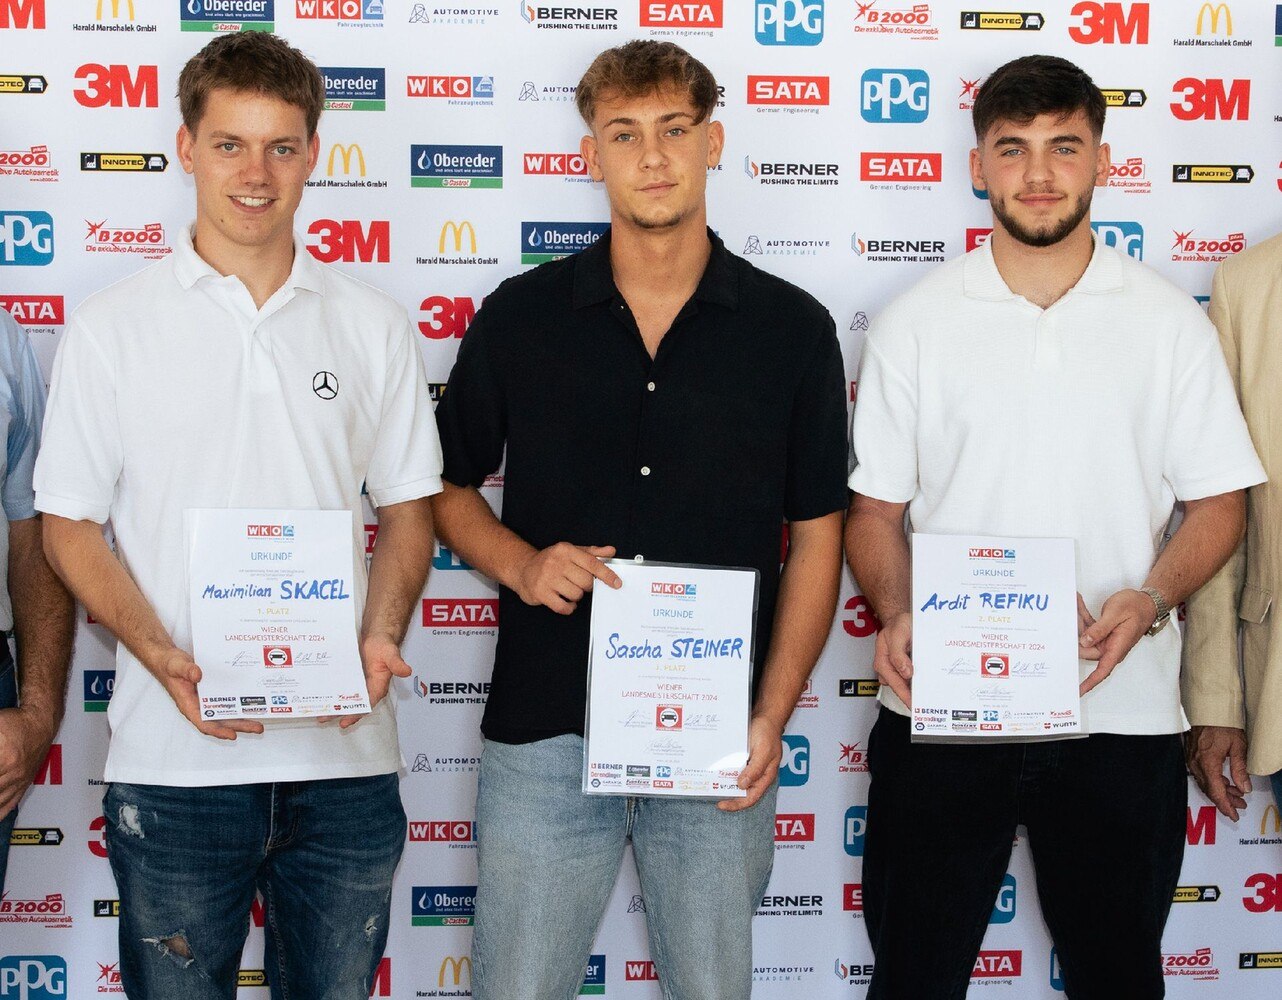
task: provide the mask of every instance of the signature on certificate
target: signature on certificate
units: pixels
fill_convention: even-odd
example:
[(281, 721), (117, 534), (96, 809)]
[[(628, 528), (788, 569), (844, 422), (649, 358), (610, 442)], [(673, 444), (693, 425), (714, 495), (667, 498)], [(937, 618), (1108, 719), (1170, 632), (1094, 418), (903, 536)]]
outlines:
[(682, 742), (670, 736), (665, 736), (657, 739), (648, 744), (646, 748), (647, 752), (658, 754), (669, 753), (680, 753), (683, 749)]

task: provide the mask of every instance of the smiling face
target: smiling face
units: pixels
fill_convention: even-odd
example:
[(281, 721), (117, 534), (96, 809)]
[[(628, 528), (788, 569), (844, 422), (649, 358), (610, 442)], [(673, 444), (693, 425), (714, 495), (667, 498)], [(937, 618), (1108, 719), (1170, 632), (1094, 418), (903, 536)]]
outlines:
[(197, 199), (195, 243), (202, 257), (224, 273), (235, 273), (238, 261), (258, 261), (278, 253), (285, 262), (292, 260), (293, 217), (318, 154), (319, 140), (314, 133), (309, 139), (303, 109), (265, 94), (218, 88), (209, 92), (202, 117), (192, 132), (184, 125), (178, 132), (178, 155), (184, 169), (194, 177)]
[(593, 179), (605, 183), (614, 226), (629, 225), (647, 231), (673, 231), (687, 225), (702, 230), (706, 223), (706, 171), (719, 162), (725, 136), (720, 122), (696, 121), (698, 114), (688, 95), (674, 88), (631, 97), (606, 96), (597, 103), (590, 126), (592, 132), (582, 140), (581, 149)]
[(987, 192), (996, 224), (1015, 240), (1032, 247), (1048, 247), (1060, 242), (1079, 229), (1089, 227), (1088, 215), (1094, 187), (1107, 184), (1109, 165), (1109, 146), (1098, 141), (1084, 112), (1078, 111), (1065, 115), (1042, 114), (1025, 124), (1004, 120), (995, 122), (969, 157), (973, 186)]

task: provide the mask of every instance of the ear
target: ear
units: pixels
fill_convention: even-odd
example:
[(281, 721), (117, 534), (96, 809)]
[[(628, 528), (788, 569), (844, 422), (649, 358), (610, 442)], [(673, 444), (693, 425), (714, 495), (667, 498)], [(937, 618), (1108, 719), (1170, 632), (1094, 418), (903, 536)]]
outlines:
[(725, 133), (723, 124), (719, 121), (711, 121), (708, 127), (708, 154), (707, 165), (709, 169), (716, 167), (720, 160), (724, 147)]
[(983, 177), (980, 150), (977, 148), (972, 148), (969, 154), (969, 167), (972, 186), (978, 190), (987, 190), (986, 182)]
[(194, 168), (193, 159), (194, 138), (185, 125), (179, 127), (176, 136), (176, 149), (177, 157), (185, 173), (191, 174)]
[(599, 152), (595, 136), (590, 133), (582, 137), (580, 145), (580, 152), (586, 163), (590, 175), (593, 180), (599, 182), (604, 181), (604, 174), (599, 163)]
[(1094, 184), (1098, 187), (1107, 187), (1111, 163), (1111, 149), (1109, 143), (1100, 143), (1097, 152), (1096, 174)]

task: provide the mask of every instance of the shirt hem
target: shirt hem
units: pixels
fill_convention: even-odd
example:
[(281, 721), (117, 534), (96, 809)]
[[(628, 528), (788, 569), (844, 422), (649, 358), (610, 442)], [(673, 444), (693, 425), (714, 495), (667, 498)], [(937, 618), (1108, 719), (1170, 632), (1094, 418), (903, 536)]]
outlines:
[(107, 767), (104, 777), (105, 782), (178, 787), (204, 787), (266, 783), (288, 781), (303, 781), (368, 777), (404, 771), (404, 762), (397, 757), (365, 762), (354, 762), (341, 766), (294, 765), (290, 766), (273, 765), (260, 768), (251, 768), (186, 771), (138, 768), (130, 765)]
[(36, 494), (35, 507), (37, 511), (72, 520), (90, 520), (101, 525), (106, 522), (110, 511), (109, 505), (97, 505), (37, 490)]
[(423, 498), (442, 492), (443, 487), (440, 475), (416, 480), (407, 484), (386, 489), (377, 489), (366, 487), (373, 506), (381, 507)]

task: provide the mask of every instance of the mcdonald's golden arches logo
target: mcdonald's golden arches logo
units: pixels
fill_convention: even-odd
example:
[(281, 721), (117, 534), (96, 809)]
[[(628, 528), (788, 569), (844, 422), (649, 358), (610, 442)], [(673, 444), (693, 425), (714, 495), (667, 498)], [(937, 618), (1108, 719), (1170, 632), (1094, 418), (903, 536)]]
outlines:
[(331, 146), (328, 156), (326, 174), (332, 178), (335, 174), (336, 159), (341, 158), (343, 176), (350, 176), (352, 172), (352, 162), (354, 157), (358, 167), (358, 176), (363, 179), (366, 175), (366, 163), (361, 146), (355, 143), (344, 145), (340, 143), (336, 143)]
[[(111, 17), (117, 19), (120, 17), (120, 9), (122, 5), (122, 0), (110, 0), (110, 5)], [(131, 21), (135, 20), (135, 10), (133, 0), (124, 0), (124, 4), (127, 14), (127, 19)], [(96, 4), (95, 19), (99, 21), (103, 20), (104, 12), (104, 0), (97, 0)]]
[(457, 986), (462, 985), (462, 975), (465, 967), (467, 974), (467, 986), (471, 987), (472, 977), (472, 963), (470, 957), (466, 956), (459, 957), (447, 956), (442, 961), (438, 975), (438, 986), (443, 987), (447, 985), (446, 981), (447, 969), (452, 973), (452, 985)]
[[(1274, 835), (1282, 834), (1282, 813), (1278, 805), (1270, 804), (1265, 810), (1261, 818), (1260, 831), (1261, 837), (1270, 835), (1270, 832)], [(1268, 829), (1270, 814), (1272, 817), (1272, 831)]]
[(1216, 4), (1204, 2), (1199, 10), (1196, 23), (1196, 35), (1203, 36), (1205, 23), (1209, 20), (1210, 33), (1215, 35), (1220, 33), (1220, 18), (1224, 18), (1224, 35), (1233, 36), (1231, 9), (1228, 4), (1223, 2)]
[(453, 253), (459, 254), (463, 253), (463, 239), (466, 234), (469, 244), (468, 254), (476, 254), (477, 246), (475, 230), (470, 221), (457, 222), (450, 220), (444, 223), (441, 230), (438, 245), (438, 253), (446, 254), (447, 238), (453, 239)]

